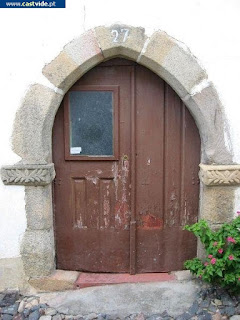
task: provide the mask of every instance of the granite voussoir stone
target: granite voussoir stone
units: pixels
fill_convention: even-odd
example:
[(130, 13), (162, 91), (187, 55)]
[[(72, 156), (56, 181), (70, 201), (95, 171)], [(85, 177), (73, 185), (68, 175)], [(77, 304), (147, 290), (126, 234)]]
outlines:
[(180, 97), (184, 97), (185, 95), (190, 93), (193, 87), (205, 79), (207, 79), (207, 75), (204, 69), (200, 65), (195, 57), (191, 53), (189, 49), (184, 47), (183, 44), (171, 37), (166, 33), (162, 31), (156, 31), (151, 37), (145, 51), (143, 53), (139, 58), (139, 62), (152, 70), (170, 84)]
[(65, 52), (76, 62), (79, 67), (81, 74), (83, 74), (96, 65), (104, 60), (104, 58), (95, 34), (94, 30), (89, 30), (76, 39), (74, 39), (70, 42), (64, 47), (64, 52)]
[(105, 58), (109, 58), (118, 56), (122, 56), (129, 59), (136, 61), (140, 54), (148, 37), (146, 36), (144, 28), (134, 27), (127, 25), (118, 24), (114, 24), (109, 27), (102, 26), (95, 28), (95, 32), (101, 49)]

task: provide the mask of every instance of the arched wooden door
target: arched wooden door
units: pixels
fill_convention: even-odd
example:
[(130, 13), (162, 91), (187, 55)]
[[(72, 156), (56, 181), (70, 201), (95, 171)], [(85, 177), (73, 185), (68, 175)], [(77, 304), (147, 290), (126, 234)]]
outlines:
[(54, 186), (55, 227), (57, 267), (63, 269), (96, 272), (128, 272), (132, 273), (173, 271), (182, 269), (184, 261), (196, 255), (196, 238), (190, 233), (182, 230), (183, 225), (197, 222), (199, 194), (198, 167), (200, 160), (200, 140), (197, 128), (191, 115), (178, 96), (167, 84), (151, 71), (133, 62), (122, 59), (113, 59), (94, 68), (81, 78), (68, 92), (56, 116), (53, 132), (53, 155), (56, 171)]

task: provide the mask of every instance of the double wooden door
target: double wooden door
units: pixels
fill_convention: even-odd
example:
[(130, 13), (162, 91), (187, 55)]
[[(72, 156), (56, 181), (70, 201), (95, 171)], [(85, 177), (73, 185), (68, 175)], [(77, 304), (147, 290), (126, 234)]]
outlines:
[(184, 261), (196, 255), (196, 239), (191, 233), (182, 230), (183, 226), (197, 221), (199, 196), (198, 165), (200, 161), (200, 140), (197, 128), (193, 119), (186, 107), (170, 86), (151, 71), (133, 62), (122, 59), (113, 59), (94, 68), (85, 75), (70, 89), (57, 113), (53, 130), (53, 155), (56, 172), (54, 185), (55, 229), (57, 266), (61, 269), (78, 270), (93, 272), (121, 272), (132, 273), (173, 271), (182, 269)]

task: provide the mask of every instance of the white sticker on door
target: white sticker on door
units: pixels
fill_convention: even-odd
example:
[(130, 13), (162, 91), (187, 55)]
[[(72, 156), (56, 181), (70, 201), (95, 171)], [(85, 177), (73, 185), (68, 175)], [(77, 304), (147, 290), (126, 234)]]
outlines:
[(82, 150), (82, 148), (80, 147), (72, 147), (71, 146), (70, 151), (72, 155), (80, 154)]

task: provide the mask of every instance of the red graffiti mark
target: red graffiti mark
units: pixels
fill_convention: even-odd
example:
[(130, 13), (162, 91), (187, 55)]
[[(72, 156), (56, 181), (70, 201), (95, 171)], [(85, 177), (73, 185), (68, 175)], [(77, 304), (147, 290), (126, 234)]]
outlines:
[(163, 219), (161, 219), (151, 214), (148, 214), (142, 217), (142, 224), (143, 222), (142, 228), (145, 229), (162, 229), (163, 227)]

